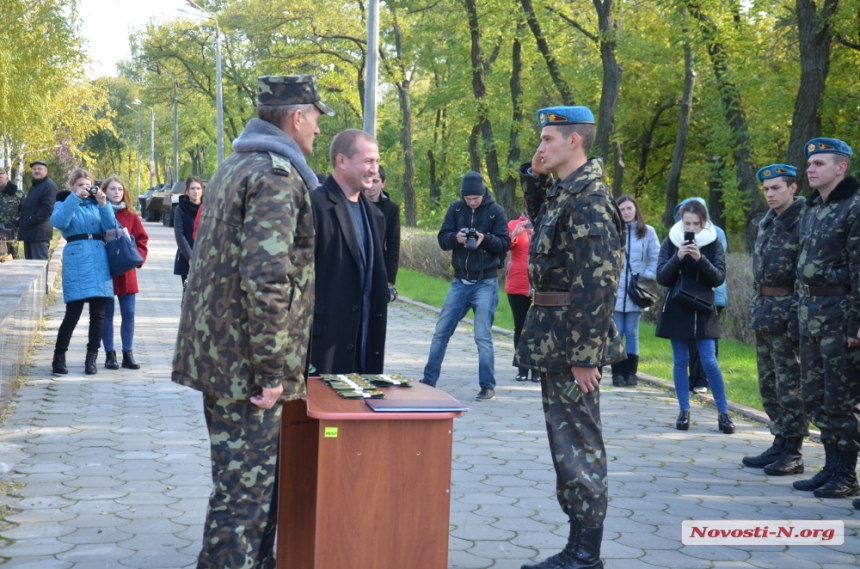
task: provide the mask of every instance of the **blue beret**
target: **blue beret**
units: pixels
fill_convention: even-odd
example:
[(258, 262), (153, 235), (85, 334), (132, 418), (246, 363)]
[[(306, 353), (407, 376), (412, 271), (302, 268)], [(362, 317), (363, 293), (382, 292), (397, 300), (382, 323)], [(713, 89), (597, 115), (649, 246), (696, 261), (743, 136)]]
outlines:
[(807, 159), (812, 155), (825, 153), (830, 154), (841, 154), (851, 158), (853, 154), (851, 147), (841, 140), (832, 138), (814, 138), (806, 143), (804, 150)]
[(760, 182), (764, 182), (766, 180), (783, 176), (796, 177), (796, 169), (794, 166), (783, 164), (773, 164), (762, 168), (758, 171), (757, 176)]
[(594, 117), (591, 111), (587, 107), (581, 106), (560, 106), (541, 109), (537, 113), (537, 119), (541, 127), (555, 125), (584, 124), (594, 124)]

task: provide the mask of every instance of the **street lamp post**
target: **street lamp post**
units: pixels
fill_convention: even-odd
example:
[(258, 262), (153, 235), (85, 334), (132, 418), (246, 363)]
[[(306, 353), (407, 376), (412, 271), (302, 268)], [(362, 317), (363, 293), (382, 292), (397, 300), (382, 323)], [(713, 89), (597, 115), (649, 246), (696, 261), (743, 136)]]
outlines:
[(155, 128), (154, 111), (153, 107), (148, 107), (151, 113), (151, 129), (150, 152), (150, 182), (149, 187), (153, 187), (154, 183), (155, 167), (154, 138)]
[(216, 36), (215, 49), (216, 47), (216, 84), (217, 140), (217, 161), (219, 167), (224, 160), (224, 146), (223, 135), (224, 125), (223, 108), (221, 51), (220, 30), (219, 22), (216, 16), (212, 13), (199, 6), (194, 0), (187, 0), (188, 3), (195, 8), (198, 12), (193, 12), (180, 9), (182, 11), (196, 16), (213, 20), (215, 24)]
[(137, 144), (137, 152), (136, 156), (137, 160), (137, 198), (139, 201), (140, 195), (140, 154), (141, 132), (141, 118), (140, 113), (129, 105), (125, 105), (126, 107), (137, 115), (138, 121)]
[(379, 9), (379, 0), (370, 0), (368, 4), (367, 37), (367, 46), (364, 111), (364, 119), (363, 130), (371, 136), (376, 137), (376, 120), (377, 112), (376, 97), (378, 74)]

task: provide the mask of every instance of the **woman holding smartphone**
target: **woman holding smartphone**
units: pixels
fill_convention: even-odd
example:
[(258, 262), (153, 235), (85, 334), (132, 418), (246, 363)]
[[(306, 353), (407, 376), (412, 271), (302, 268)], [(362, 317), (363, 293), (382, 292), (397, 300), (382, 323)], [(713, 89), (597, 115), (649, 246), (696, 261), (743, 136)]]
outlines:
[[(658, 318), (656, 336), (671, 340), (673, 355), (673, 378), (680, 411), (676, 424), (677, 430), (688, 430), (690, 425), (689, 375), (688, 371), (689, 357), (688, 340), (695, 340), (703, 366), (709, 380), (718, 412), (718, 429), (726, 434), (734, 433), (734, 425), (729, 416), (724, 384), (715, 353), (715, 339), (720, 337), (721, 333), (717, 310), (713, 303), (713, 289), (725, 281), (725, 261), (722, 245), (704, 207), (696, 201), (688, 201), (679, 211), (681, 220), (672, 227), (668, 237), (662, 245), (657, 264), (657, 283), (670, 289), (665, 296)], [(694, 307), (673, 294), (681, 279), (696, 282), (705, 291), (710, 291), (710, 307)]]

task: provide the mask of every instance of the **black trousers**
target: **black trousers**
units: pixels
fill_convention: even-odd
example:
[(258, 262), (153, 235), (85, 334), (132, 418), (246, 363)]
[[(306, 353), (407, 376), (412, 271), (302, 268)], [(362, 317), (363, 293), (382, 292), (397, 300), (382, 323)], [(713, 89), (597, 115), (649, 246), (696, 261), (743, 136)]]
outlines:
[(67, 351), (73, 333), (82, 313), (84, 304), (89, 302), (89, 325), (87, 351), (97, 352), (101, 344), (105, 318), (105, 305), (108, 298), (102, 297), (94, 297), (70, 302), (66, 304), (66, 311), (58, 333), (55, 349), (57, 353), (63, 354)]
[(24, 254), (26, 260), (48, 260), (49, 245), (50, 241), (31, 241), (29, 242), (24, 242)]
[[(515, 353), (527, 314), (530, 308), (531, 300), (529, 296), (509, 293), (507, 295), (511, 309), (514, 322), (514, 337), (513, 341)], [(524, 375), (528, 373), (528, 369), (517, 365), (515, 354), (513, 365), (519, 368), (520, 375)]]

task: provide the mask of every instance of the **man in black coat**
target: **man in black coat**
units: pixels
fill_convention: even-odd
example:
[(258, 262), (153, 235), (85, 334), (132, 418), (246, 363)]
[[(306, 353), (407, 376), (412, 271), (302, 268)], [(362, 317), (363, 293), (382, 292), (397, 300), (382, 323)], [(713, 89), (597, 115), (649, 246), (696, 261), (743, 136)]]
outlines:
[(47, 260), (49, 244), (53, 234), (53, 227), (50, 222), (50, 217), (53, 211), (58, 189), (55, 183), (48, 175), (47, 164), (40, 159), (30, 164), (33, 183), (22, 204), (21, 219), (18, 234), (18, 240), (24, 243), (24, 254), (26, 260)]
[(379, 153), (375, 138), (357, 129), (348, 129), (336, 135), (331, 144), (330, 155), (333, 172), (319, 188), (310, 192), (314, 213), (315, 241), (315, 301), (311, 355), (311, 362), (318, 373), (382, 373), (387, 319), (388, 277), (382, 247), (385, 229), (385, 220), (382, 213), (363, 194), (378, 173)]
[(384, 190), (386, 183), (386, 176), (384, 167), (380, 165), (378, 169), (378, 175), (374, 177), (372, 186), (364, 191), (366, 197), (376, 205), (383, 214), (385, 221), (385, 229), (383, 245), (383, 252), (388, 278), (389, 287), (394, 287), (399, 264), (400, 246), (400, 214), (399, 205), (390, 200), (389, 196)]

